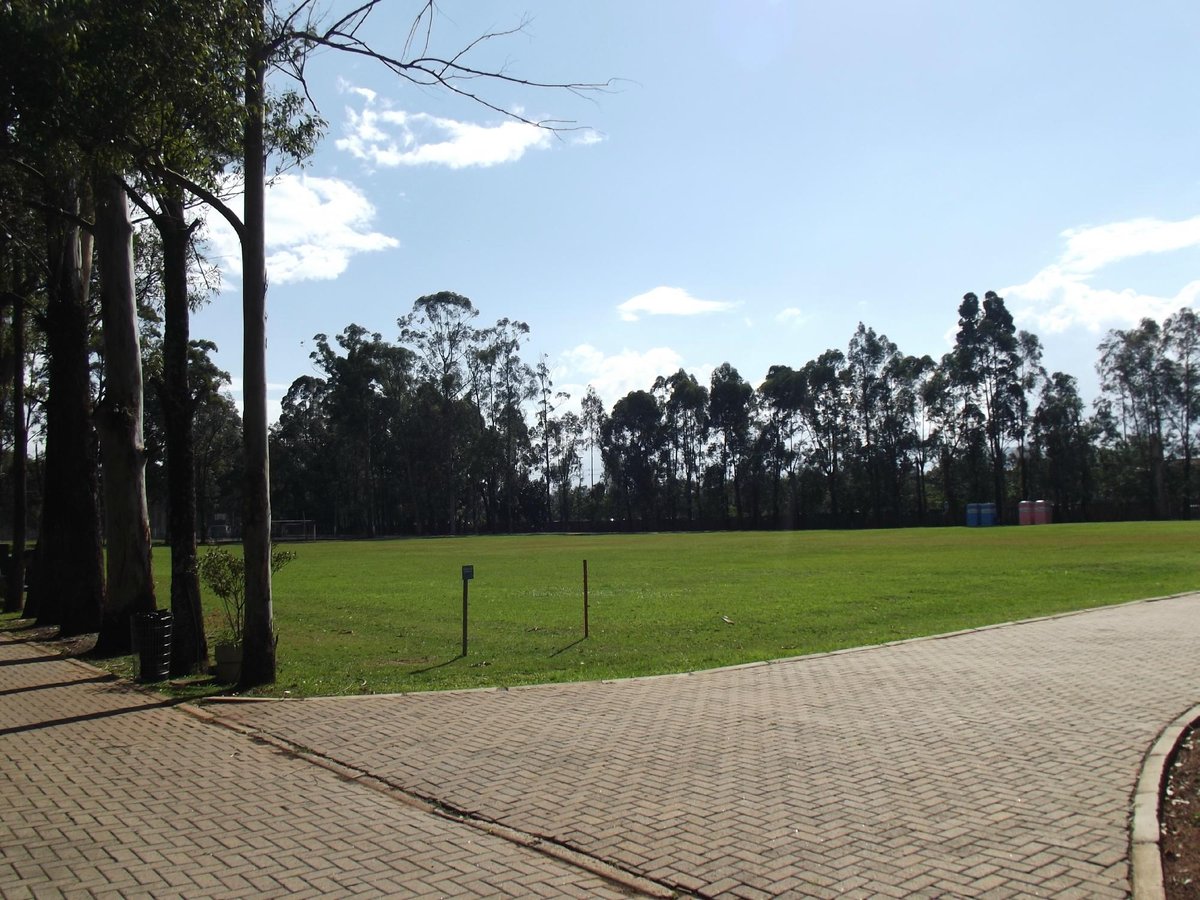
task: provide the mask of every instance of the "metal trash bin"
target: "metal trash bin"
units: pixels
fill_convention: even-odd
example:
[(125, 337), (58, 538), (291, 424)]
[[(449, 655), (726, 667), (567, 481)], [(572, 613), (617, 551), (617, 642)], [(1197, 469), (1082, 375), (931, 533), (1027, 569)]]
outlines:
[(164, 680), (169, 676), (172, 640), (173, 620), (172, 613), (167, 609), (135, 614), (132, 627), (133, 647), (137, 668), (137, 681), (141, 683), (150, 683)]

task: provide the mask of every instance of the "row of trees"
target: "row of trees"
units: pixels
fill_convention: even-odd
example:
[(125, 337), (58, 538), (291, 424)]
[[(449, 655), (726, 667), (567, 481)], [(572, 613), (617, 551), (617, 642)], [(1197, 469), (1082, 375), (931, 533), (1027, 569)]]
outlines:
[(1098, 363), (1104, 393), (1089, 415), (1072, 375), (1044, 370), (1039, 338), (1016, 328), (1003, 300), (992, 292), (962, 298), (954, 348), (940, 359), (903, 354), (887, 337), (860, 323), (846, 350), (830, 349), (801, 366), (773, 365), (757, 387), (726, 362), (703, 385), (683, 369), (619, 399), (609, 411), (590, 388), (577, 407), (555, 389), (545, 360), (531, 365), (520, 357), (529, 326), (504, 318), (488, 328), (475, 325), (478, 312), (467, 298), (447, 292), (420, 298), (398, 322), (398, 343), (351, 324), (335, 340), (316, 335), (315, 374), (293, 382), (272, 435), (275, 504), (290, 517), (311, 519), (324, 534), (444, 533), (590, 527), (662, 528), (847, 526), (961, 522), (965, 503), (991, 500), (1012, 520), (1019, 499), (1051, 499), (1061, 519), (1190, 516), (1200, 325), (1192, 309), (1105, 336)]
[[(317, 47), (373, 60), (403, 80), (448, 91), (519, 119), (479, 92), (490, 83), (583, 90), (599, 86), (542, 83), (471, 65), (472, 50), (509, 32), (491, 33), (444, 54), (434, 50), (435, 3), (418, 1), (411, 28), (396, 55), (373, 49), (362, 30), (381, 0), (353, 2), (343, 14), (313, 0), (232, 2), (180, 0), (166, 6), (154, 0), (13, 0), (0, 5), (0, 236), (0, 290), (10, 323), (14, 559), (6, 587), (6, 609), (22, 609), (27, 456), (26, 333), (31, 324), (45, 341), (44, 452), (38, 551), (24, 612), (68, 635), (98, 631), (97, 653), (128, 651), (132, 615), (155, 608), (145, 476), (144, 404), (131, 203), (154, 225), (161, 250), (157, 260), (163, 307), (160, 407), (171, 541), (171, 608), (176, 618), (172, 670), (182, 674), (205, 666), (207, 654), (196, 574), (195, 431), (198, 383), (189, 331), (189, 268), (197, 202), (226, 219), (242, 243), (244, 406), (242, 430), (241, 525), (246, 564), (243, 687), (274, 680), (275, 652), (270, 575), (270, 507), (265, 362), (265, 189), (268, 160), (297, 163), (309, 156), (324, 124), (307, 106), (306, 61)], [(221, 193), (234, 181), (241, 187), (243, 212), (235, 212)], [(271, 92), (266, 81), (269, 71), (291, 80), (292, 88)]]

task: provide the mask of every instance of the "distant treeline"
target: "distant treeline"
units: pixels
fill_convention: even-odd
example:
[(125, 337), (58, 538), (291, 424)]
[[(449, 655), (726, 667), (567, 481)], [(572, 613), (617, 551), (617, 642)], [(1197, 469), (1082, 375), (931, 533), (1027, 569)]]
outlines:
[(860, 323), (846, 350), (831, 349), (798, 367), (774, 365), (756, 387), (727, 362), (715, 370), (706, 386), (681, 369), (623, 397), (609, 411), (591, 388), (576, 407), (554, 387), (546, 360), (531, 365), (520, 357), (529, 326), (506, 318), (481, 329), (468, 298), (446, 292), (420, 298), (400, 320), (397, 344), (352, 324), (333, 340), (318, 334), (313, 358), (319, 373), (293, 382), (272, 435), (272, 493), (276, 518), (308, 519), (322, 535), (444, 534), (569, 529), (801, 528), (962, 524), (967, 502), (995, 502), (1002, 521), (1014, 521), (1019, 500), (1051, 500), (1056, 520), (1188, 517), (1193, 512), (1192, 461), (1200, 402), (1200, 319), (1187, 307), (1160, 323), (1146, 318), (1134, 329), (1109, 331), (1098, 348), (1102, 396), (1087, 411), (1072, 375), (1044, 370), (1038, 337), (1016, 329), (1002, 298), (991, 292), (962, 298), (954, 347), (939, 360), (903, 354), (887, 337)]

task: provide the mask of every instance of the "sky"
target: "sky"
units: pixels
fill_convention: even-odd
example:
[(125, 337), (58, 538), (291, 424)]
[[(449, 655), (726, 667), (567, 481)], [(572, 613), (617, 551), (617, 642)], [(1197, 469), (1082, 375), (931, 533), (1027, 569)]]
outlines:
[[(962, 294), (997, 291), (1021, 327), (1041, 337), (1046, 368), (1075, 375), (1087, 400), (1097, 394), (1096, 347), (1107, 331), (1200, 305), (1200, 5), (1194, 1), (1018, 0), (997, 4), (941, 0), (810, 2), (806, 0), (441, 0), (432, 48), (449, 55), (484, 33), (525, 25), (518, 33), (483, 43), (467, 60), (536, 81), (612, 83), (603, 91), (572, 92), (471, 82), (493, 105), (530, 119), (575, 123), (559, 133), (533, 128), (472, 102), (408, 83), (367, 60), (325, 51), (311, 59), (308, 86), (328, 129), (308, 167), (279, 176), (268, 193), (268, 398), (272, 419), (290, 382), (316, 370), (309, 358), (315, 333), (333, 336), (354, 322), (395, 342), (398, 319), (420, 296), (448, 289), (471, 298), (483, 327), (509, 317), (531, 326), (523, 358), (550, 364), (556, 388), (579, 398), (591, 383), (607, 404), (683, 367), (706, 384), (713, 368), (727, 361), (756, 386), (774, 363), (799, 367), (828, 348), (845, 349), (859, 321), (892, 339), (903, 353), (938, 357), (951, 348)], [(209, 251), (222, 269), (222, 292), (194, 319), (193, 335), (214, 340), (240, 400), (241, 326), (238, 250), (228, 230), (211, 221)], [(384, 52), (399, 53), (417, 2), (388, 0), (365, 25), (361, 35)]]

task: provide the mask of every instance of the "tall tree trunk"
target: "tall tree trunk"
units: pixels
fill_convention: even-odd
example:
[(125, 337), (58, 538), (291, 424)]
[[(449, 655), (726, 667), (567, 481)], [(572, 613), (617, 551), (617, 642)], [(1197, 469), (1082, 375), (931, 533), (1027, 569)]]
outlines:
[(4, 612), (17, 612), (22, 609), (24, 585), (27, 501), (26, 493), (28, 440), (25, 403), (25, 300), (21, 284), (15, 284), (12, 302), (13, 380), (12, 402), (13, 406), (13, 454), (12, 477), (13, 496), (12, 525), (12, 556), (7, 574)]
[(995, 455), (993, 463), (993, 473), (996, 514), (996, 521), (998, 525), (1003, 523), (1004, 498), (1005, 494), (1005, 480), (1004, 459), (1002, 453)]
[[(243, 663), (239, 686), (250, 687), (274, 682), (276, 675), (275, 636), (273, 626), (270, 555), (271, 515), (269, 485), (269, 456), (266, 399), (266, 299), (267, 281), (265, 247), (265, 143), (264, 128), (265, 63), (260, 46), (254, 46), (248, 57), (246, 79), (246, 119), (243, 148), (245, 172), (243, 256), (244, 401), (243, 441), (245, 454), (243, 535), (245, 567), (245, 616)], [(254, 7), (261, 33), (262, 6), (256, 0)]]
[[(99, 630), (104, 590), (95, 442), (92, 429), (89, 354), (89, 287), (93, 242), (75, 219), (52, 214), (47, 222), (50, 275), (45, 323), (49, 368), (46, 412), (45, 488), (35, 575), (29, 603), (36, 612), (38, 626), (57, 625), (65, 637)], [(83, 186), (78, 175), (68, 173), (57, 181), (58, 190), (48, 198), (50, 205), (78, 216), (83, 210)]]
[(163, 283), (164, 297), (163, 386), (161, 400), (163, 409), (167, 463), (168, 512), (171, 559), (170, 605), (173, 617), (173, 638), (170, 670), (172, 675), (185, 675), (203, 670), (208, 655), (197, 569), (196, 511), (196, 485), (193, 421), (194, 406), (188, 376), (189, 322), (188, 287), (188, 255), (190, 231), (186, 223), (184, 202), (180, 193), (158, 198), (162, 214), (156, 220), (162, 239), (164, 259)]
[(131, 623), (133, 615), (156, 609), (151, 559), (151, 541), (145, 485), (145, 456), (143, 440), (143, 386), (134, 283), (133, 234), (125, 188), (116, 176), (107, 172), (96, 179), (96, 245), (101, 277), (101, 308), (104, 355), (104, 394), (96, 415), (102, 450), (107, 573), (107, 591), (96, 652), (102, 655), (117, 655), (131, 651)]
[(1169, 517), (1169, 505), (1166, 488), (1164, 456), (1164, 444), (1159, 427), (1149, 438), (1151, 495), (1153, 515), (1157, 519), (1163, 519)]

